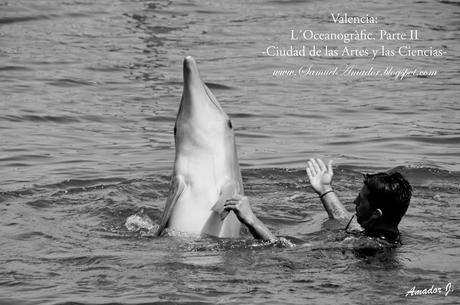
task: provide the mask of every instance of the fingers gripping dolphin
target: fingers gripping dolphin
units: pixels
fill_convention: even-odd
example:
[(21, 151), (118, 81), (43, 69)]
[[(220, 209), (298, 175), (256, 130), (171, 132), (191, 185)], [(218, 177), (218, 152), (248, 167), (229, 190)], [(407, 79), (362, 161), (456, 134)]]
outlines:
[(240, 229), (240, 223), (232, 211), (228, 215), (223, 209), (226, 199), (238, 194), (243, 195), (243, 185), (238, 161), (233, 128), (230, 120), (212, 93), (200, 78), (197, 66), (193, 58), (189, 56), (184, 59), (183, 70), (184, 88), (174, 130), (175, 138), (175, 160), (169, 194), (157, 234), (161, 235), (167, 229), (172, 232), (180, 232), (196, 234), (207, 234), (219, 237), (238, 237)]

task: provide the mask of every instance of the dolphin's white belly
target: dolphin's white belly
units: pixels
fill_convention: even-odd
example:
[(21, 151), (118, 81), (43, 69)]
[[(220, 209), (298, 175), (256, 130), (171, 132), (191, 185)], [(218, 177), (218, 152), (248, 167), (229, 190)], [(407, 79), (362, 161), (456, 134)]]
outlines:
[(220, 236), (224, 222), (234, 222), (239, 223), (234, 214), (230, 215), (223, 221), (220, 219), (220, 215), (212, 209), (221, 195), (222, 187), (230, 181), (234, 181), (237, 186), (239, 183), (239, 177), (231, 177), (234, 175), (229, 168), (219, 164), (225, 164), (211, 155), (202, 153), (200, 158), (183, 158), (177, 161), (175, 170), (177, 175), (183, 176), (186, 187), (178, 199), (172, 212), (169, 222), (168, 227), (176, 231), (198, 234), (207, 234)]
[[(195, 154), (200, 156), (200, 158), (190, 158), (184, 157), (177, 161), (175, 169), (177, 175), (183, 177), (186, 185), (185, 189), (177, 201), (169, 222), (169, 227), (175, 230), (200, 234), (205, 224), (214, 212), (211, 209), (218, 199), (221, 186), (223, 184), (222, 177), (225, 173), (212, 162), (212, 157), (207, 154)], [(215, 175), (216, 170), (221, 175)], [(211, 158), (202, 158), (206, 156)]]
[(198, 234), (202, 233), (204, 226), (210, 217), (218, 217), (217, 213), (211, 210), (213, 204), (217, 201), (218, 197), (217, 188), (211, 187), (208, 185), (188, 185), (176, 203), (175, 208), (171, 216), (169, 223), (170, 228), (178, 231)]

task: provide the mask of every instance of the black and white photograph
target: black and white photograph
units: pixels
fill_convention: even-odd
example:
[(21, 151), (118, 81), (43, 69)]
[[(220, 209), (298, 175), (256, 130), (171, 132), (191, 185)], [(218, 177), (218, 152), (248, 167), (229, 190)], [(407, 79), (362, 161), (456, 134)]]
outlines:
[(460, 304), (460, 2), (456, 0), (340, 0), (0, 0), (0, 305), (116, 305), (313, 304)]

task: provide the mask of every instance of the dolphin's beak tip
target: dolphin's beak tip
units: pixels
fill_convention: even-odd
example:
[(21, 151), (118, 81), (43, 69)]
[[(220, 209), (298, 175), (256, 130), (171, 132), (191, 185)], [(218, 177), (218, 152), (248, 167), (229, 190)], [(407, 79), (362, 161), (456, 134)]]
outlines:
[(191, 70), (194, 66), (195, 68), (196, 64), (195, 59), (191, 56), (186, 56), (184, 59), (184, 71), (187, 70)]
[(184, 77), (184, 81), (188, 81), (191, 75), (196, 74), (198, 74), (198, 69), (195, 60), (192, 56), (187, 56), (184, 58), (183, 67)]
[(194, 58), (191, 56), (189, 55), (184, 58), (184, 63), (194, 62)]

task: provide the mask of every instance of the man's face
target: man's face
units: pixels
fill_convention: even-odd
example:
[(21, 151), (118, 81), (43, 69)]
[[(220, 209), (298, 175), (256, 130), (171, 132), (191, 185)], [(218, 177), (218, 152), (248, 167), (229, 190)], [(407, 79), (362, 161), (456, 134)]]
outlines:
[(365, 184), (356, 198), (354, 202), (356, 206), (355, 208), (356, 212), (357, 221), (362, 227), (366, 229), (368, 228), (370, 223), (370, 219), (374, 211), (373, 210), (370, 205), (368, 198), (369, 194), (369, 190), (367, 186)]

